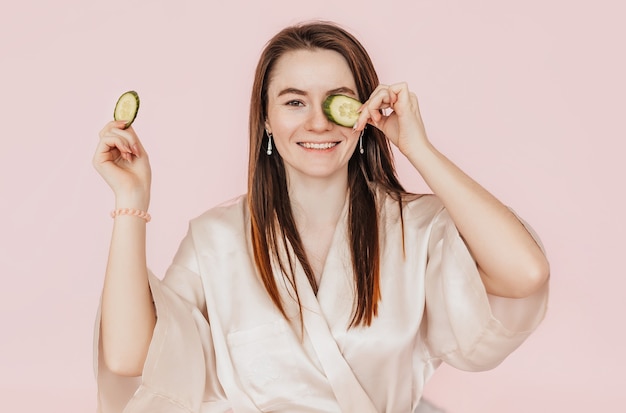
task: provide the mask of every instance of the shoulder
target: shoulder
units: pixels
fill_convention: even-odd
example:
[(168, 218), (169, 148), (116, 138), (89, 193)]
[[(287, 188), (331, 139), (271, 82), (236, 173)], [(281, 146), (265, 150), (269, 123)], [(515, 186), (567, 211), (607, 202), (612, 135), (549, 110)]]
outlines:
[(247, 209), (247, 194), (243, 194), (223, 202), (212, 207), (193, 219), (192, 222), (217, 219), (240, 213), (242, 210)]
[(197, 235), (202, 234), (209, 234), (225, 236), (229, 234), (235, 234), (240, 235), (245, 234), (249, 217), (247, 199), (247, 195), (243, 194), (215, 206), (209, 209), (198, 216), (190, 220), (190, 228), (193, 233)]
[(444, 211), (444, 207), (440, 199), (435, 194), (413, 194), (409, 193), (401, 195), (401, 203), (396, 196), (383, 191), (378, 191), (378, 201), (381, 219), (388, 223), (412, 223), (427, 224), (435, 220)]

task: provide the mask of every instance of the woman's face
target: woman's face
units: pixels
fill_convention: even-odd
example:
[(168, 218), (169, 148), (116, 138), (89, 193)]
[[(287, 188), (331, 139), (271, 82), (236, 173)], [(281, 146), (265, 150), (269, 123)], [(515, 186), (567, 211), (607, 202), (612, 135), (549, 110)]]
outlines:
[(322, 49), (290, 51), (277, 60), (270, 78), (267, 93), (267, 110), (266, 129), (273, 134), (274, 147), (283, 159), (290, 182), (308, 178), (323, 178), (328, 179), (347, 174), (348, 162), (354, 151), (359, 137), (351, 128), (343, 127), (329, 121), (323, 112), (322, 105), (327, 96), (339, 93), (358, 98), (354, 78), (345, 59), (338, 52)]

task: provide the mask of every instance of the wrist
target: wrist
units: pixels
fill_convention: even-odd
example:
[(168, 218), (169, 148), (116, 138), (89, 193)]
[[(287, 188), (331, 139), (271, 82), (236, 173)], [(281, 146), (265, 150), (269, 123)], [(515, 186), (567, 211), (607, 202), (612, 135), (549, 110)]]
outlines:
[(130, 208), (144, 211), (148, 211), (149, 206), (150, 202), (150, 198), (149, 194), (139, 192), (129, 193), (117, 195), (115, 201), (115, 209)]
[(430, 158), (431, 158), (438, 153), (437, 149), (428, 141), (426, 141), (420, 144), (415, 144), (408, 148), (402, 148), (401, 153), (416, 167), (417, 167), (425, 162)]
[(146, 211), (132, 208), (122, 208), (111, 211), (111, 217), (115, 219), (116, 217), (121, 216), (137, 217), (144, 220), (146, 223), (150, 222), (151, 218), (150, 214)]

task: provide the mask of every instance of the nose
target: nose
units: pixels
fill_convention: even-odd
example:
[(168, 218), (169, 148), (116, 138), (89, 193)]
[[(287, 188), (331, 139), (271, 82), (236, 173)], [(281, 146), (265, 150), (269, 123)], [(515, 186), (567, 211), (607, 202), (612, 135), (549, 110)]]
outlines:
[(320, 104), (312, 107), (306, 122), (305, 126), (307, 130), (321, 132), (330, 130), (332, 128), (332, 124), (323, 111), (322, 105)]

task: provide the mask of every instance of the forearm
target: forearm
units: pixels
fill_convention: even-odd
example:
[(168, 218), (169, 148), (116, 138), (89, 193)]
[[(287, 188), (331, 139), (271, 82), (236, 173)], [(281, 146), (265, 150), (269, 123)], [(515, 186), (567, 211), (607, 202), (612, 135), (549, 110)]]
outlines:
[(156, 317), (149, 284), (146, 260), (146, 222), (142, 219), (132, 216), (123, 215), (115, 218), (102, 297), (102, 330), (103, 350), (105, 361), (110, 369), (118, 374), (132, 376), (141, 374), (156, 321)]
[[(432, 146), (427, 138), (416, 95), (410, 91), (406, 82), (389, 85), (379, 85), (360, 109), (360, 117), (354, 127), (355, 131), (362, 131), (366, 122), (383, 131), (385, 135), (410, 161), (433, 191), (441, 200), (448, 211), (474, 258), (487, 291), (492, 294), (507, 297), (522, 297), (530, 295), (544, 285), (549, 273), (548, 263), (543, 253), (532, 237), (511, 211)], [(392, 109), (391, 113), (383, 114), (385, 109)]]
[(478, 268), (487, 291), (492, 294), (507, 297), (523, 297), (531, 294), (544, 284), (549, 274), (549, 267), (546, 258), (532, 237), (513, 213), (491, 194), (428, 143), (422, 149), (406, 156), (432, 190), (441, 200), (449, 213), (477, 263)]

